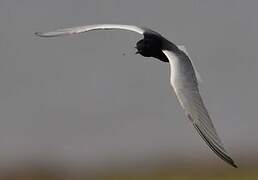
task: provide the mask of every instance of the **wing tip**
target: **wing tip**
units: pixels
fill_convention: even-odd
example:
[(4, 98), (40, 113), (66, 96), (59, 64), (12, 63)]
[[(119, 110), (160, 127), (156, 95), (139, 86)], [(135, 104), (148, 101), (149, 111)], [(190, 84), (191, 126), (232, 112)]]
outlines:
[(231, 158), (232, 162), (230, 163), (234, 168), (238, 168), (238, 166)]
[(37, 32), (36, 32), (33, 34), (39, 37), (50, 37), (61, 36), (59, 35), (49, 33)]
[(43, 37), (44, 37), (43, 33), (41, 32), (36, 32), (34, 33), (36, 36)]
[(219, 149), (219, 148), (212, 143), (212, 141), (211, 141), (206, 137), (198, 126), (197, 124), (193, 124), (196, 129), (201, 137), (202, 137), (207, 144), (215, 154), (219, 156), (219, 157), (230, 165), (234, 167), (234, 168), (238, 168), (238, 167), (231, 157), (230, 157)]
[(229, 164), (235, 168), (238, 168), (238, 166), (234, 161), (234, 160), (227, 155), (227, 159), (225, 161)]

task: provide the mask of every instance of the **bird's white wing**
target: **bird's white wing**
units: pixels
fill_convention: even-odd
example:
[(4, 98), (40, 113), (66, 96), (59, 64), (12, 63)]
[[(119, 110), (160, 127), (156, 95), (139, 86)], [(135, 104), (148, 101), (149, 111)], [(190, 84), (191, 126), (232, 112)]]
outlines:
[(170, 62), (171, 70), (171, 84), (176, 94), (181, 106), (182, 106), (187, 116), (191, 121), (193, 125), (200, 135), (211, 149), (222, 159), (233, 166), (237, 167), (233, 160), (230, 157), (226, 151), (216, 131), (206, 108), (205, 107), (199, 92), (197, 79), (195, 75), (194, 69), (192, 65), (190, 60), (185, 53), (180, 52), (176, 54), (168, 50), (163, 50), (163, 52), (168, 58)]
[(82, 33), (95, 30), (110, 30), (117, 29), (131, 31), (141, 34), (142, 34), (146, 31), (152, 31), (145, 28), (143, 28), (136, 26), (131, 25), (113, 24), (94, 24), (92, 25), (80, 26), (76, 27), (61, 29), (56, 30), (48, 32), (38, 32), (34, 33), (38, 36), (43, 37), (51, 37), (67, 35), (73, 34)]
[[(197, 70), (192, 60), (191, 62), (193, 67), (198, 81), (198, 83), (202, 83), (203, 81), (201, 77), (199, 72)], [(187, 50), (186, 46), (182, 45), (177, 45), (177, 47), (181, 50), (189, 57), (189, 54)], [(190, 60), (192, 59), (190, 58), (189, 58)]]

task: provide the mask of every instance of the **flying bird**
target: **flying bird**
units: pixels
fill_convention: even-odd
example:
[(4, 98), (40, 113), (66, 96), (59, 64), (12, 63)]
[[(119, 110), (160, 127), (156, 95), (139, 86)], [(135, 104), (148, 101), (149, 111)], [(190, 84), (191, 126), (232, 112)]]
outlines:
[(92, 25), (89, 25), (57, 30), (43, 33), (37, 31), (35, 34), (41, 37), (51, 37), (82, 33), (83, 33), (95, 30), (123, 30), (132, 31), (144, 36), (143, 39), (139, 40), (136, 44), (137, 53), (145, 57), (153, 57), (159, 60), (170, 64), (170, 82), (174, 90), (179, 102), (183, 109), (187, 117), (191, 122), (201, 137), (217, 156), (234, 167), (237, 167), (233, 160), (229, 155), (225, 149), (217, 133), (199, 92), (198, 83), (198, 76), (192, 63), (186, 52), (181, 48), (168, 40), (158, 33), (150, 29), (132, 25), (110, 24), (96, 24)]

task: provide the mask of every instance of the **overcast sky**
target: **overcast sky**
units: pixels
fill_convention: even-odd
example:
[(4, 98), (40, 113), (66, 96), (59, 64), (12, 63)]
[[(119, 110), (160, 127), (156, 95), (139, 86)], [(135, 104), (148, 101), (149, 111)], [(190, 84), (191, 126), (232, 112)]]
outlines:
[(109, 31), (95, 32), (73, 36), (49, 39), (41, 39), (34, 36), (34, 31), (47, 31), (59, 28), (99, 23), (113, 23), (141, 25), (157, 31), (176, 44), (185, 44), (203, 80), (200, 88), (204, 100), (219, 134), (226, 148), (238, 162), (252, 154), (258, 152), (258, 119), (258, 65), (257, 61), (258, 37), (258, 1), (254, 0), (191, 0), (166, 1), (148, 0), (47, 0), (42, 1), (28, 0), (0, 0), (0, 165), (17, 161), (34, 159), (42, 161), (46, 159), (74, 163), (99, 164), (121, 160), (148, 159), (164, 156), (171, 158), (196, 159), (204, 157), (214, 162), (223, 163), (209, 149), (200, 138), (184, 115), (169, 82), (169, 66), (152, 58), (145, 58), (135, 54), (134, 45), (142, 37), (132, 32)]

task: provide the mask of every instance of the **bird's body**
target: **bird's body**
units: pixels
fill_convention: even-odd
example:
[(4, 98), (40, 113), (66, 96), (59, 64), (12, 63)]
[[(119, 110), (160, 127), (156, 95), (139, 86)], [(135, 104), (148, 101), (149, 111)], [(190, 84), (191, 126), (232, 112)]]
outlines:
[(98, 24), (94, 25), (91, 25), (58, 30), (45, 33), (34, 33), (41, 37), (51, 37), (64, 35), (81, 33), (90, 31), (95, 30), (108, 30), (117, 29), (131, 31), (136, 32), (144, 36), (144, 38), (138, 41), (136, 45), (137, 53), (143, 56), (148, 57), (153, 57), (161, 61), (170, 63), (170, 68), (171, 74), (170, 81), (173, 88), (181, 105), (184, 110), (186, 115), (193, 125), (199, 134), (210, 148), (222, 159), (231, 165), (237, 167), (226, 151), (216, 131), (206, 108), (205, 107), (199, 92), (198, 86), (198, 82), (196, 72), (192, 63), (190, 59), (186, 53), (181, 49), (173, 43), (164, 38), (163, 36), (156, 32), (152, 30), (146, 28), (142, 28), (137, 26), (113, 24)]

